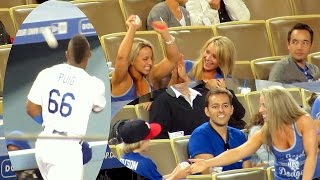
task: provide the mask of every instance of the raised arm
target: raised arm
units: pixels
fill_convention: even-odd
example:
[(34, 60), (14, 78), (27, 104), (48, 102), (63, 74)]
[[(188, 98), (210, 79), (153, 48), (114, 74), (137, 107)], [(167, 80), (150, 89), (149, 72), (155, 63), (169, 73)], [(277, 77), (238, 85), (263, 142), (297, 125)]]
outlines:
[(169, 33), (166, 23), (161, 21), (155, 21), (157, 22), (153, 22), (153, 24), (154, 30), (161, 34), (162, 37), (165, 43), (166, 57), (163, 59), (158, 63), (153, 66), (151, 73), (151, 79), (153, 83), (169, 75), (175, 67), (179, 59), (180, 55), (180, 53), (173, 37)]
[(262, 144), (262, 133), (259, 129), (250, 139), (240, 146), (236, 148), (228, 150), (214, 158), (206, 160), (202, 159), (192, 159), (188, 160), (195, 163), (191, 165), (191, 170), (192, 174), (200, 172), (210, 167), (219, 166), (224, 166), (237, 162), (242, 159), (244, 159), (252, 154), (257, 151)]
[(128, 26), (128, 30), (123, 40), (120, 45), (116, 59), (115, 64), (115, 69), (112, 75), (111, 84), (112, 82), (112, 88), (113, 88), (120, 85), (126, 81), (130, 81), (129, 76), (128, 68), (130, 64), (129, 59), (129, 55), (131, 51), (133, 43), (135, 33), (141, 26), (141, 20), (139, 24), (135, 24), (136, 15), (132, 15), (127, 19), (126, 24)]
[(317, 151), (318, 151), (317, 147), (316, 130), (313, 122), (310, 116), (302, 116), (297, 122), (298, 128), (300, 129), (301, 127), (301, 132), (302, 136), (304, 149), (306, 156), (306, 160), (304, 166), (303, 172), (303, 176), (302, 178), (303, 180), (312, 179), (314, 174), (317, 161)]

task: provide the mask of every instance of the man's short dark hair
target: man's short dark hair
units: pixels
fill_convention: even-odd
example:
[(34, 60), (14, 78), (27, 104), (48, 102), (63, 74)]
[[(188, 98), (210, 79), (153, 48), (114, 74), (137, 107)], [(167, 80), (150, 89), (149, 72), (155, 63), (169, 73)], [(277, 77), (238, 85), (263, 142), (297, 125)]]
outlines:
[(209, 89), (211, 90), (207, 92), (205, 100), (205, 107), (208, 107), (209, 103), (209, 98), (214, 95), (221, 94), (225, 94), (229, 97), (229, 101), (231, 105), (232, 104), (233, 94), (228, 90), (224, 88), (211, 88), (213, 89)]
[(311, 29), (309, 25), (302, 23), (297, 23), (293, 28), (289, 30), (287, 38), (289, 44), (291, 39), (291, 35), (294, 29), (295, 30), (305, 30), (309, 32), (311, 37), (311, 44), (313, 41), (313, 34), (314, 34), (312, 29)]
[(88, 51), (90, 51), (90, 46), (88, 41), (86, 37), (82, 35), (76, 35), (70, 40), (70, 44), (72, 48), (72, 52), (74, 60), (77, 64), (80, 64), (85, 57), (86, 56), (88, 55)]

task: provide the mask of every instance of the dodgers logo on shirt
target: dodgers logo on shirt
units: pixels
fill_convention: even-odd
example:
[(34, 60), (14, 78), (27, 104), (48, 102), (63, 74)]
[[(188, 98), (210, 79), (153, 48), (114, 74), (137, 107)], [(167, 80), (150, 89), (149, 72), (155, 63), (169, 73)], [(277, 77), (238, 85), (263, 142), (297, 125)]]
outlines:
[[(10, 161), (8, 157), (6, 156), (5, 155), (6, 159), (3, 159), (1, 162), (1, 176), (4, 178), (8, 178), (15, 177), (15, 173), (12, 166)], [(4, 157), (0, 157), (1, 160)]]

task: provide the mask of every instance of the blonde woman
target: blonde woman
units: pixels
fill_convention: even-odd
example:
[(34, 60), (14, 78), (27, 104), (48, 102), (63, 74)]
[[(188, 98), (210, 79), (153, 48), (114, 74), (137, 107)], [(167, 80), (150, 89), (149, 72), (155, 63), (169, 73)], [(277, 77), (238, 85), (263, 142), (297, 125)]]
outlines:
[(152, 91), (153, 84), (171, 73), (177, 63), (179, 56), (179, 52), (177, 47), (174, 42), (174, 38), (168, 33), (167, 25), (163, 22), (153, 22), (155, 32), (160, 33), (165, 42), (165, 47), (167, 56), (158, 63), (154, 65), (154, 49), (150, 42), (146, 41), (146, 40), (134, 38), (135, 33), (141, 26), (141, 21), (137, 21), (137, 16), (133, 15), (127, 19), (126, 24), (129, 28), (121, 44), (120, 45), (115, 63), (115, 70), (112, 75), (111, 86), (112, 102), (121, 101), (130, 101), (135, 99)]
[(275, 158), (274, 167), (275, 165), (275, 179), (296, 179), (311, 180), (309, 179), (320, 177), (320, 159), (317, 155), (317, 151), (316, 130), (312, 119), (296, 102), (288, 91), (282, 87), (270, 87), (261, 91), (259, 111), (264, 119), (265, 123), (261, 129), (254, 133), (252, 137), (248, 139), (248, 141), (238, 148), (232, 149), (214, 158), (207, 160), (190, 159), (191, 162), (195, 162), (191, 167), (192, 173), (201, 172), (209, 167), (218, 166), (222, 166), (233, 163), (250, 155), (257, 151), (262, 144), (266, 144), (269, 150), (274, 154)]

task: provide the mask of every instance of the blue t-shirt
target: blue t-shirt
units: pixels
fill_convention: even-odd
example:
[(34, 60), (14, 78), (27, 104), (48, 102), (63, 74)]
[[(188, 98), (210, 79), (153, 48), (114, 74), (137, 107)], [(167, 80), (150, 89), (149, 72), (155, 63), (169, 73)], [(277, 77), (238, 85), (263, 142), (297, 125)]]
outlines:
[(163, 176), (158, 172), (157, 167), (153, 161), (149, 158), (138, 153), (132, 152), (131, 152), (124, 155), (123, 156), (120, 160), (120, 162), (130, 169), (142, 176), (151, 180), (162, 180), (163, 178)]
[(317, 114), (319, 113), (319, 117), (318, 118), (320, 118), (320, 97), (317, 97), (314, 102), (311, 109), (311, 114), (313, 119), (317, 119)]
[[(214, 130), (209, 122), (206, 122), (194, 130), (192, 134), (191, 135), (188, 145), (188, 151), (191, 158), (193, 158), (197, 155), (202, 154), (212, 154), (213, 156), (217, 156), (225, 151), (225, 143), (218, 133)], [(227, 143), (228, 143), (229, 147), (228, 149), (232, 149), (237, 147), (243, 144), (247, 140), (245, 134), (241, 131), (237, 129), (228, 126), (228, 133), (229, 135)], [(242, 169), (242, 162), (250, 159), (250, 157), (245, 158), (245, 159), (235, 163), (223, 167), (223, 171), (225, 171), (235, 169)]]
[[(285, 150), (280, 150), (273, 146), (272, 151), (275, 157), (275, 161), (274, 165), (275, 167), (275, 171), (274, 175), (276, 180), (300, 179), (302, 179), (304, 164), (306, 159), (306, 155), (304, 151), (302, 136), (297, 130), (296, 128), (296, 124), (293, 124), (295, 142), (294, 143), (289, 149)], [(320, 177), (320, 157), (318, 157), (317, 161), (316, 170), (315, 168), (314, 178), (319, 177)]]

